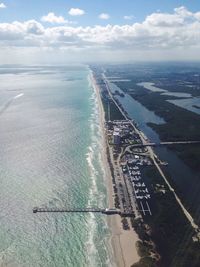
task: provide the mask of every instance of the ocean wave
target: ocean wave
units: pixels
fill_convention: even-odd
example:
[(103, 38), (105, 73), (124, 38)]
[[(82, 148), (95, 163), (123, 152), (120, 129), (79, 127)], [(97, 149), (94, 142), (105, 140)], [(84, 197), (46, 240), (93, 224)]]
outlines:
[[(91, 142), (87, 150), (86, 156), (90, 178), (90, 186), (88, 198), (88, 207), (93, 207), (104, 208), (107, 202), (106, 196), (105, 179), (105, 175), (102, 156), (101, 152), (103, 144), (102, 135), (102, 130), (100, 126), (100, 117), (96, 93), (93, 89), (90, 99), (91, 107), (91, 113), (89, 121), (90, 123), (90, 134)], [(99, 217), (99, 215), (90, 214), (88, 218), (88, 224), (89, 228), (88, 235), (88, 239), (86, 243), (86, 248), (88, 255), (88, 261), (89, 266), (112, 266), (111, 261), (111, 257), (107, 250), (111, 250), (108, 239), (110, 239), (108, 228), (107, 221), (105, 217)], [(98, 254), (103, 252), (104, 256), (103, 258)]]
[(0, 108), (0, 115), (4, 113), (7, 109), (13, 102), (14, 100), (23, 96), (25, 94), (21, 93), (12, 98), (10, 100), (6, 102), (2, 108)]
[(16, 99), (21, 97), (25, 94), (23, 93), (21, 93), (17, 95), (12, 99)]

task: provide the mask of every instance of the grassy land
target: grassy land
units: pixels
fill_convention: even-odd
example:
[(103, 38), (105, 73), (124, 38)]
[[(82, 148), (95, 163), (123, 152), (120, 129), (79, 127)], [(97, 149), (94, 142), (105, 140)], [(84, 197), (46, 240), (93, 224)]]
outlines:
[(108, 114), (110, 110), (110, 118), (111, 122), (113, 120), (121, 120), (125, 118), (123, 116), (112, 100), (109, 100), (104, 97), (102, 99), (105, 115), (106, 122), (107, 121), (109, 120), (109, 116)]

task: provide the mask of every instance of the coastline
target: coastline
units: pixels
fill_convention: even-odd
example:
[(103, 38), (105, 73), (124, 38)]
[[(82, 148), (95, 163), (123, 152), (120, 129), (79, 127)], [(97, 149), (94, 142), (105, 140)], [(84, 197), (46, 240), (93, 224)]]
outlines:
[[(117, 266), (122, 267), (129, 267), (133, 264), (139, 261), (140, 258), (137, 252), (136, 243), (139, 240), (137, 235), (132, 229), (128, 231), (122, 228), (121, 217), (118, 215), (113, 215), (108, 217), (108, 224), (111, 231), (111, 242), (113, 250), (114, 255), (114, 259)], [(102, 157), (104, 168), (105, 174), (107, 178), (106, 180), (106, 184), (108, 196), (108, 201), (109, 207), (114, 207), (113, 190), (112, 180), (109, 163), (108, 162), (106, 148), (107, 147), (104, 126), (105, 120), (104, 111), (100, 94), (99, 88), (93, 76), (92, 71), (90, 74), (91, 82), (92, 86), (95, 90), (98, 102), (100, 127), (102, 132), (102, 142), (103, 140), (102, 148), (103, 146), (102, 153)]]

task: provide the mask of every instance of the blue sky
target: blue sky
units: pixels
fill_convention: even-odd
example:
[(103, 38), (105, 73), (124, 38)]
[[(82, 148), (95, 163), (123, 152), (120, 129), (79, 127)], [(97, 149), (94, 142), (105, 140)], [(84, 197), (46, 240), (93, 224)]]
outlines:
[[(109, 0), (59, 0), (10, 0), (0, 1), (0, 2), (2, 2), (8, 7), (5, 9), (0, 11), (0, 22), (11, 22), (15, 20), (23, 21), (31, 19), (41, 20), (40, 19), (42, 16), (50, 12), (53, 12), (58, 15), (61, 15), (69, 19), (71, 19), (68, 14), (68, 10), (73, 7), (82, 9), (87, 13), (83, 16), (80, 16), (77, 20), (80, 25), (85, 26), (89, 26), (93, 25), (98, 24), (104, 25), (108, 23), (115, 24), (124, 24), (123, 16), (134, 16), (134, 19), (125, 23), (139, 22), (143, 21), (147, 15), (148, 15), (159, 10), (162, 12), (172, 12), (175, 7), (184, 6), (194, 12), (199, 10), (200, 4), (198, 0), (187, 0), (183, 1), (175, 0)], [(110, 17), (109, 21), (104, 21), (99, 19), (98, 16), (101, 13), (108, 13)]]
[(95, 61), (104, 60), (108, 61), (153, 60), (200, 60), (200, 8), (199, 1), (195, 0), (186, 0), (184, 1), (174, 0), (76, 0), (0, 0), (0, 57), (7, 63), (22, 61), (34, 62), (41, 61), (66, 61)]

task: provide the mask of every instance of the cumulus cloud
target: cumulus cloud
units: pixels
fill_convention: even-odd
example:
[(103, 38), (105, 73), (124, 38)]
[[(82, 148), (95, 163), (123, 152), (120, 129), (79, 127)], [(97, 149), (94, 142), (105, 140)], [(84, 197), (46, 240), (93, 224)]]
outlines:
[(180, 7), (174, 9), (174, 10), (176, 14), (181, 16), (182, 17), (188, 17), (193, 16), (193, 13), (187, 10), (184, 6), (180, 6)]
[(76, 22), (75, 21), (71, 21), (67, 20), (62, 16), (57, 16), (52, 12), (51, 12), (46, 15), (41, 17), (41, 21), (44, 22), (46, 22), (54, 24), (76, 24)]
[(74, 16), (80, 16), (85, 14), (85, 11), (81, 9), (77, 8), (71, 8), (68, 13), (69, 15)]
[(0, 3), (0, 8), (3, 8), (1, 9), (6, 8), (6, 5), (4, 3)]
[(41, 21), (46, 22), (52, 23), (56, 23), (60, 24), (59, 23), (61, 24), (66, 22), (64, 18), (65, 17), (60, 16), (56, 16), (53, 12), (49, 12), (47, 15), (41, 17)]
[[(11, 47), (36, 47), (48, 49), (56, 49), (65, 50), (75, 49), (87, 52), (92, 49), (100, 53), (103, 51), (109, 53), (114, 53), (114, 51), (129, 52), (129, 55), (136, 51), (145, 51), (163, 51), (164, 54), (167, 51), (197, 51), (200, 47), (200, 12), (191, 12), (184, 7), (180, 7), (175, 9), (173, 13), (154, 13), (146, 17), (144, 21), (140, 23), (134, 23), (131, 25), (114, 25), (82, 27), (77, 27), (66, 25), (59, 25), (48, 27), (44, 27), (41, 23), (34, 20), (30, 20), (25, 22), (0, 23), (0, 48)], [(183, 56), (187, 53), (183, 52)]]
[(38, 22), (34, 20), (30, 20), (26, 22), (25, 22), (23, 26), (26, 28), (24, 28), (27, 34), (39, 35), (43, 35), (45, 30), (44, 31), (44, 27)]
[(99, 16), (100, 19), (106, 20), (110, 18), (110, 15), (106, 13), (101, 13)]

